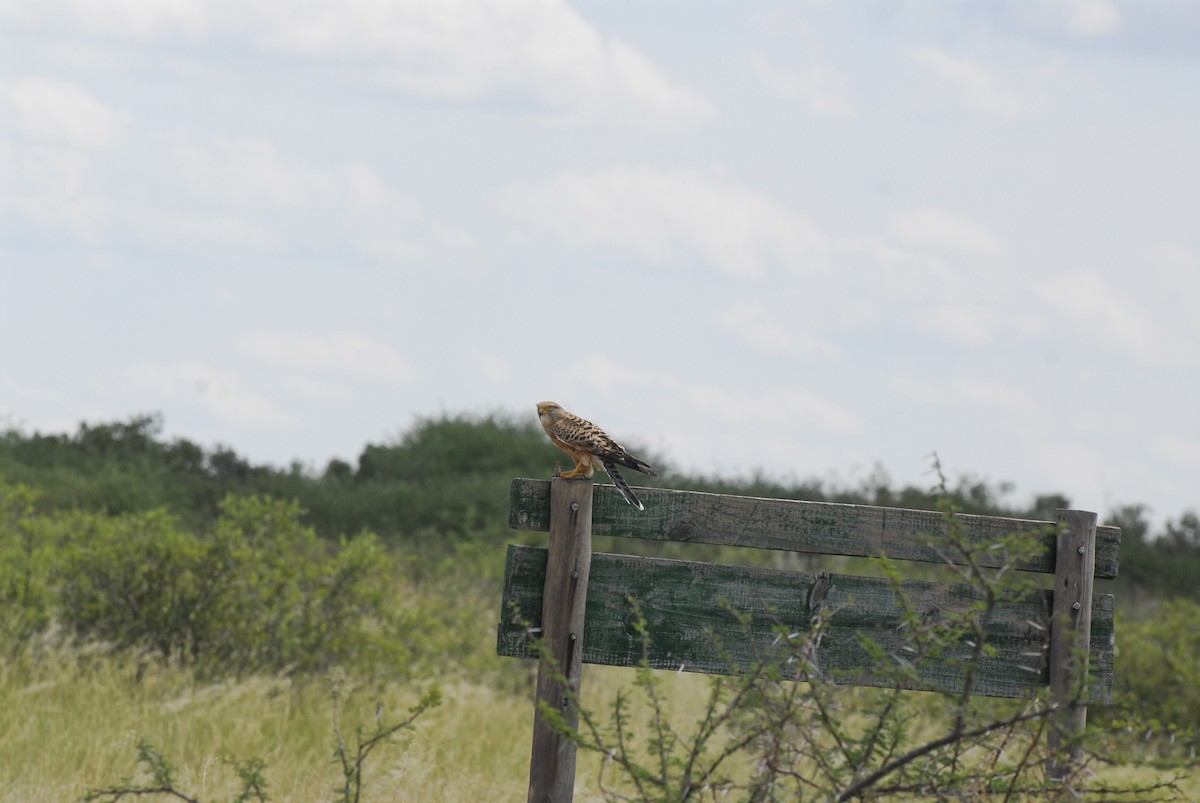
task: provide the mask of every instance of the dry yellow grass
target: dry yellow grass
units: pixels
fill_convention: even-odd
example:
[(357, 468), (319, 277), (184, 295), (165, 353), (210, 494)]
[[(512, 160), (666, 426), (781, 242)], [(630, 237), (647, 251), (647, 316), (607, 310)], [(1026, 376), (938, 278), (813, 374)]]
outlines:
[[(298, 684), (283, 678), (253, 678), (226, 684), (197, 684), (183, 671), (146, 664), (139, 673), (136, 660), (85, 656), (66, 650), (26, 656), (0, 664), (0, 800), (27, 803), (59, 803), (80, 798), (88, 789), (112, 784), (135, 773), (136, 742), (145, 737), (173, 763), (179, 788), (204, 801), (227, 801), (238, 783), (229, 759), (257, 756), (263, 760), (272, 801), (331, 801), (340, 776), (333, 754), (332, 704), (327, 680)], [(443, 686), (443, 704), (420, 717), (413, 732), (377, 749), (368, 760), (363, 801), (508, 801), (525, 799), (533, 709), (529, 696), (462, 681), (451, 681)], [(342, 682), (342, 733), (352, 741), (356, 725), (372, 726), (377, 703), (383, 703), (386, 721), (401, 719), (423, 690), (417, 686), (385, 685), (380, 687)], [(662, 683), (675, 723), (696, 722), (705, 696), (706, 679), (698, 676), (668, 674)], [(604, 712), (619, 688), (633, 684), (630, 671), (590, 666), (585, 673), (584, 694), (592, 709)], [(598, 756), (580, 754), (576, 801), (599, 800), (596, 783)], [(1132, 770), (1108, 770), (1109, 780), (1130, 780)], [(1186, 788), (1191, 795), (1200, 796), (1200, 783), (1192, 778)]]
[[(257, 757), (265, 761), (269, 795), (275, 801), (331, 800), (341, 776), (333, 755), (335, 743), (329, 681), (293, 682), (284, 678), (256, 677), (230, 683), (198, 684), (184, 671), (146, 663), (140, 668), (134, 659), (84, 656), (64, 650), (26, 655), (0, 665), (0, 800), (27, 803), (75, 801), (90, 789), (111, 785), (131, 776), (146, 781), (136, 766), (136, 744), (145, 738), (173, 764), (177, 788), (204, 801), (228, 800), (238, 786), (231, 760)], [(420, 717), (414, 730), (377, 749), (368, 760), (364, 786), (366, 801), (505, 801), (523, 799), (526, 790), (533, 709), (529, 696), (456, 680), (443, 688), (443, 703)], [(340, 705), (343, 735), (352, 742), (356, 725), (372, 727), (377, 704), (383, 703), (385, 721), (401, 720), (423, 691), (417, 686), (385, 685), (378, 687), (342, 681)], [(587, 679), (587, 693), (597, 706), (606, 704), (630, 673), (594, 667)], [(596, 756), (584, 755), (580, 759), (577, 801), (599, 799), (595, 792)], [(700, 678), (683, 677), (680, 682), (701, 691)]]
[[(335, 743), (329, 682), (296, 684), (286, 679), (257, 677), (231, 683), (197, 685), (186, 672), (147, 664), (139, 674), (136, 660), (81, 657), (66, 650), (19, 657), (0, 666), (0, 800), (31, 803), (79, 799), (88, 789), (110, 785), (136, 773), (136, 743), (144, 737), (175, 766), (177, 787), (205, 801), (229, 799), (238, 783), (230, 759), (262, 758), (272, 801), (330, 800), (341, 775), (333, 757)], [(366, 765), (366, 801), (510, 800), (524, 795), (532, 710), (528, 699), (478, 685), (455, 683), (443, 689), (444, 704), (424, 714), (411, 734), (399, 734), (394, 743), (377, 748)], [(340, 704), (343, 734), (352, 743), (356, 726), (372, 727), (377, 703), (383, 703), (385, 721), (401, 719), (420, 696), (420, 688), (392, 685), (375, 688), (343, 682)]]

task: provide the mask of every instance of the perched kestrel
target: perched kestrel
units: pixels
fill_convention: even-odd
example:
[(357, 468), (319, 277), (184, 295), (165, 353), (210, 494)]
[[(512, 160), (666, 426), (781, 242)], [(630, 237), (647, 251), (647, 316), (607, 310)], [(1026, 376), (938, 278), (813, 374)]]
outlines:
[(561, 478), (591, 477), (595, 468), (601, 468), (608, 474), (623, 497), (629, 504), (641, 510), (645, 509), (617, 469), (616, 464), (623, 465), (651, 476), (658, 476), (648, 464), (634, 457), (596, 425), (565, 410), (558, 403), (546, 401), (537, 405), (540, 423), (554, 444), (573, 458), (575, 465), (573, 469), (565, 473), (557, 473)]

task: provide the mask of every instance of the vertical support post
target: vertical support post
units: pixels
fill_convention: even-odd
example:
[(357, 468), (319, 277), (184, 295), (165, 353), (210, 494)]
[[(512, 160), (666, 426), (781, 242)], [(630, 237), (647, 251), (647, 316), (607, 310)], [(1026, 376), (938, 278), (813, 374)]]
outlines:
[(528, 796), (529, 803), (568, 803), (572, 800), (576, 763), (576, 745), (545, 722), (540, 709), (543, 702), (561, 713), (572, 730), (578, 727), (579, 709), (569, 694), (580, 694), (585, 610), (591, 558), (591, 522), (593, 483), (590, 479), (565, 480), (557, 477), (551, 480), (548, 565), (543, 592), (542, 641), (545, 648), (539, 663)]
[[(1087, 675), (1090, 644), (1091, 606), (1095, 561), (1097, 513), (1073, 510), (1057, 510), (1058, 531), (1050, 638), (1050, 688), (1055, 704), (1062, 709), (1052, 716), (1048, 745), (1056, 751), (1082, 734), (1086, 724)], [(1070, 764), (1078, 761), (1081, 752), (1077, 746), (1068, 746), (1068, 761), (1053, 756), (1047, 763), (1047, 775), (1052, 780), (1061, 781), (1067, 776)]]

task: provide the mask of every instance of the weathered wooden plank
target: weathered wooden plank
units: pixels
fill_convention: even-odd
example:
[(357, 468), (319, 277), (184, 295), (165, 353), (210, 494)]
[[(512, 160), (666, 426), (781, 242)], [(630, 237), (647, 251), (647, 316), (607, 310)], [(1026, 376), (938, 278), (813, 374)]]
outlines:
[(1049, 685), (1056, 704), (1062, 707), (1053, 721), (1048, 744), (1055, 752), (1065, 742), (1070, 743), (1066, 762), (1053, 755), (1047, 763), (1047, 776), (1060, 782), (1067, 776), (1070, 764), (1079, 762), (1082, 748), (1075, 740), (1085, 731), (1087, 707), (1066, 708), (1068, 704), (1087, 695), (1090, 640), (1091, 634), (1094, 548), (1098, 515), (1088, 511), (1060, 510), (1057, 515), (1061, 525), (1057, 548), (1058, 559), (1055, 578), (1049, 651), (1050, 665)]
[[(649, 628), (649, 664), (656, 668), (723, 674), (733, 671), (715, 644), (720, 643), (741, 669), (773, 654), (777, 625), (798, 633), (808, 633), (813, 612), (809, 600), (817, 583), (824, 588), (829, 623), (817, 654), (821, 671), (837, 682), (871, 685), (891, 685), (872, 673), (878, 662), (862, 644), (863, 636), (876, 641), (896, 660), (907, 659), (896, 589), (888, 579), (786, 571), (600, 553), (593, 554), (587, 604), (583, 658), (584, 662), (631, 667), (642, 659), (642, 643), (631, 624), (630, 594), (639, 601)], [(1052, 601), (1050, 590), (1038, 590), (1016, 602), (1007, 603), (994, 614), (987, 639), (998, 651), (983, 660), (974, 684), (980, 695), (1022, 697), (1048, 685), (1048, 627)], [(522, 623), (540, 624), (546, 551), (540, 548), (509, 545), (501, 621), (498, 628), (498, 654), (517, 657), (531, 657), (529, 636)], [(1109, 701), (1113, 684), (1112, 595), (1098, 595), (1093, 599), (1091, 640), (1092, 702)], [(929, 618), (977, 603), (979, 595), (969, 585), (910, 580), (900, 586)], [(940, 660), (921, 664), (921, 680), (909, 688), (950, 691), (960, 688), (963, 676), (957, 663), (969, 657), (971, 647), (965, 643)], [(749, 633), (717, 602), (722, 598), (751, 619)]]
[[(592, 488), (590, 483), (554, 479), (551, 490), (552, 519), (542, 595), (542, 637), (548, 649), (539, 666), (535, 699), (561, 714), (572, 731), (578, 728), (579, 709), (576, 701), (581, 692), (582, 674), (581, 645), (585, 637), (585, 608), (592, 554), (590, 533)], [(573, 798), (576, 763), (576, 742), (567, 735), (554, 729), (535, 704), (528, 796), (529, 803), (569, 803)]]
[[(646, 508), (644, 512), (629, 507), (611, 485), (597, 484), (594, 491), (593, 534), (657, 540), (728, 545), (810, 553), (874, 557), (884, 554), (894, 559), (945, 563), (947, 557), (929, 542), (945, 536), (945, 521), (939, 512), (870, 506), (758, 498), (650, 488), (636, 489)], [(986, 544), (1017, 531), (1041, 531), (1044, 548), (1041, 557), (1018, 565), (1023, 570), (1052, 573), (1055, 569), (1055, 522), (969, 515), (958, 517), (972, 543)], [(510, 490), (510, 528), (545, 532), (549, 525), (549, 480), (515, 479)], [(1095, 562), (1097, 577), (1110, 578), (1117, 576), (1120, 541), (1120, 528), (1098, 526)], [(999, 566), (1005, 558), (998, 554), (984, 558), (984, 565)]]

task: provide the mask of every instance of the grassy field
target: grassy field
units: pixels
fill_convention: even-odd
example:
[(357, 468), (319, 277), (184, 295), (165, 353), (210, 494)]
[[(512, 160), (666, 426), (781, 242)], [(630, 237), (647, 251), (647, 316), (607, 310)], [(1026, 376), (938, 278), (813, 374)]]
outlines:
[[(83, 657), (64, 650), (24, 656), (0, 666), (0, 800), (46, 803), (78, 799), (89, 790), (130, 778), (145, 780), (136, 767), (136, 744), (145, 738), (174, 765), (177, 788), (204, 801), (230, 800), (239, 784), (230, 760), (258, 757), (265, 761), (269, 795), (273, 801), (330, 800), (342, 778), (335, 756), (331, 679), (298, 683), (285, 678), (256, 677), (230, 683), (197, 685), (187, 672), (124, 658)], [(527, 695), (461, 681), (442, 686), (443, 703), (422, 715), (414, 729), (377, 748), (366, 764), (364, 801), (508, 801), (525, 797), (533, 707)], [(383, 703), (384, 721), (401, 720), (423, 691), (420, 687), (369, 684), (342, 679), (338, 681), (341, 730), (352, 745), (356, 727), (372, 728), (378, 704)], [(597, 668), (590, 676), (598, 704), (621, 683), (615, 670)], [(581, 760), (578, 800), (599, 799), (590, 794), (596, 761)], [(683, 678), (694, 685), (700, 678)]]
[[(204, 801), (230, 799), (238, 781), (229, 759), (262, 758), (272, 801), (330, 800), (341, 775), (334, 758), (333, 704), (328, 680), (296, 684), (284, 678), (251, 678), (234, 683), (196, 685), (184, 671), (148, 666), (139, 676), (137, 662), (127, 659), (77, 661), (61, 652), (4, 666), (0, 680), (0, 795), (4, 801), (66, 801), (80, 798), (88, 789), (108, 785), (135, 774), (136, 743), (144, 737), (175, 766), (178, 788)], [(423, 715), (412, 732), (378, 748), (367, 762), (365, 800), (512, 800), (524, 794), (531, 709), (527, 700), (482, 686), (459, 683), (443, 688), (443, 704)], [(373, 727), (377, 704), (383, 703), (385, 721), (400, 720), (420, 696), (420, 689), (395, 686), (373, 687), (341, 680), (340, 706), (342, 734), (352, 744), (356, 726)]]
[[(25, 655), (0, 666), (0, 800), (33, 803), (77, 800), (87, 791), (136, 775), (136, 743), (144, 737), (176, 767), (177, 788), (202, 801), (229, 801), (238, 785), (230, 759), (262, 758), (272, 801), (332, 800), (341, 775), (334, 757), (335, 742), (330, 679), (298, 683), (279, 677), (255, 677), (232, 683), (196, 684), (187, 672), (125, 658), (107, 658), (64, 650)], [(495, 685), (451, 680), (442, 685), (443, 704), (423, 714), (413, 730), (378, 748), (367, 763), (363, 801), (511, 801), (525, 798), (532, 710), (527, 692), (499, 690)], [(339, 683), (342, 732), (352, 744), (356, 726), (373, 727), (377, 705), (383, 703), (384, 721), (400, 720), (421, 695), (420, 686), (371, 685), (342, 679)], [(668, 674), (662, 688), (670, 699), (675, 722), (694, 721), (706, 688), (705, 677)], [(617, 690), (633, 683), (630, 671), (590, 666), (585, 673), (585, 696), (597, 710), (612, 700)], [(599, 800), (595, 777), (600, 763), (595, 754), (580, 754), (576, 800)], [(1117, 767), (1106, 771), (1107, 780), (1132, 780), (1132, 770)], [(1190, 779), (1184, 790), (1194, 798), (1200, 795), (1200, 779)]]

